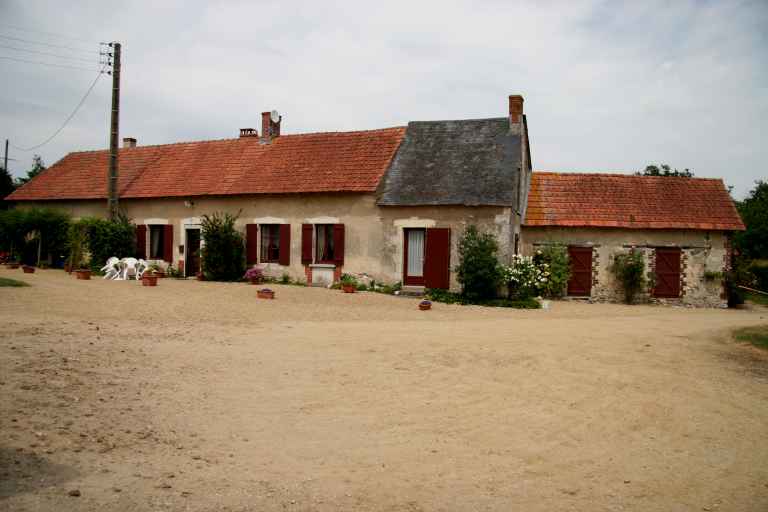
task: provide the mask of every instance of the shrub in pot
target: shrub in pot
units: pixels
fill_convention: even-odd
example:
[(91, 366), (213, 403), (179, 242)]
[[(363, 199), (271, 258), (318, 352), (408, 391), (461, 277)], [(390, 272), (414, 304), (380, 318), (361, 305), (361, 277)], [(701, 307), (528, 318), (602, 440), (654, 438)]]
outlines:
[(90, 280), (91, 276), (91, 270), (86, 268), (82, 268), (75, 270), (75, 271), (77, 279), (82, 280)]
[(432, 302), (428, 300), (423, 300), (418, 304), (419, 309), (423, 311), (430, 310), (432, 305)]
[(154, 275), (148, 274), (146, 274), (142, 277), (141, 282), (142, 280), (142, 286), (156, 286), (157, 284), (158, 277)]
[(356, 279), (353, 275), (349, 274), (342, 274), (340, 281), (341, 288), (344, 293), (355, 293), (357, 290), (357, 286), (358, 284)]
[(24, 265), (23, 264), (22, 269), (24, 273), (34, 273), (35, 271), (35, 267), (28, 265)]

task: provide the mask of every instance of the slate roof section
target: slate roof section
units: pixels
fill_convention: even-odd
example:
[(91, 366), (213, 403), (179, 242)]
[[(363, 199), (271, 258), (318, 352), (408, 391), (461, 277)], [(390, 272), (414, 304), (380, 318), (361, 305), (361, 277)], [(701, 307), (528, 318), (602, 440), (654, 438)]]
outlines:
[(378, 204), (382, 206), (455, 205), (477, 206), (481, 205), (516, 206), (517, 198), (517, 170), (521, 165), (521, 136), (509, 134), (509, 118), (448, 121), (409, 122), (403, 142), (382, 182)]
[[(350, 192), (370, 193), (375, 192), (404, 135), (404, 126), (379, 130), (283, 135), (272, 140), (271, 144), (261, 144), (256, 137), (123, 148), (119, 149), (119, 180), (118, 187), (120, 198), (186, 197), (216, 195)], [(13, 201), (79, 199), (105, 199), (108, 151), (72, 152), (5, 199)]]
[(596, 227), (650, 229), (737, 230), (744, 230), (744, 225), (726, 188), (720, 179), (685, 178), (679, 177), (653, 177), (612, 174), (555, 173), (534, 171), (524, 226)]

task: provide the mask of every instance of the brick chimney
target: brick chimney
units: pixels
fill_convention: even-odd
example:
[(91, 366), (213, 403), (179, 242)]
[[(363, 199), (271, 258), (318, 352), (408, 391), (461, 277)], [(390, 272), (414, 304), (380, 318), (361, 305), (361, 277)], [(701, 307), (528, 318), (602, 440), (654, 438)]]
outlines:
[(258, 132), (256, 129), (252, 128), (241, 128), (240, 131), (240, 138), (249, 137), (258, 137)]
[(509, 119), (511, 125), (515, 124), (519, 124), (522, 122), (523, 110), (523, 97), (520, 95), (509, 95)]
[(279, 116), (277, 122), (272, 121), (270, 112), (262, 112), (262, 140), (267, 142), (275, 138), (280, 136), (281, 115)]
[(137, 145), (137, 138), (127, 137), (123, 139), (123, 147), (126, 148), (135, 148)]

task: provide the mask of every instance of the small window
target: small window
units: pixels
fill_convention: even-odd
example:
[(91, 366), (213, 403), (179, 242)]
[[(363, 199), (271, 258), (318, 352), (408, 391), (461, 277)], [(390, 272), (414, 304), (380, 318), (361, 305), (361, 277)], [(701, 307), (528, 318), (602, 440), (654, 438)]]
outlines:
[(272, 224), (270, 225), (261, 225), (261, 262), (266, 263), (275, 263), (279, 262), (280, 238), (280, 226), (276, 224)]
[(161, 225), (149, 225), (150, 237), (150, 244), (149, 259), (156, 259), (160, 260), (164, 258), (164, 230), (165, 226)]
[(315, 259), (317, 263), (334, 263), (334, 247), (333, 224), (318, 224), (316, 227), (316, 257)]

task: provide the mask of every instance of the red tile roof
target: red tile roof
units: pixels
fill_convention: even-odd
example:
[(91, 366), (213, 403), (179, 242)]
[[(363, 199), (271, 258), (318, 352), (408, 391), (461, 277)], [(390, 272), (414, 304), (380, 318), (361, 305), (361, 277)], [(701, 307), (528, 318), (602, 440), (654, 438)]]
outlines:
[(721, 179), (684, 178), (680, 177), (652, 177), (610, 174), (587, 174), (540, 172), (536, 171), (533, 175), (525, 222), (526, 226), (576, 226), (630, 228), (718, 230), (744, 230), (744, 225)]
[[(119, 150), (119, 194), (121, 198), (144, 198), (217, 195), (334, 192), (374, 192), (401, 142), (405, 132), (404, 126), (380, 130), (283, 135), (272, 140), (271, 144), (260, 144), (258, 137), (123, 148)], [(108, 166), (108, 151), (72, 152), (9, 196), (8, 200), (106, 199), (106, 178)]]

